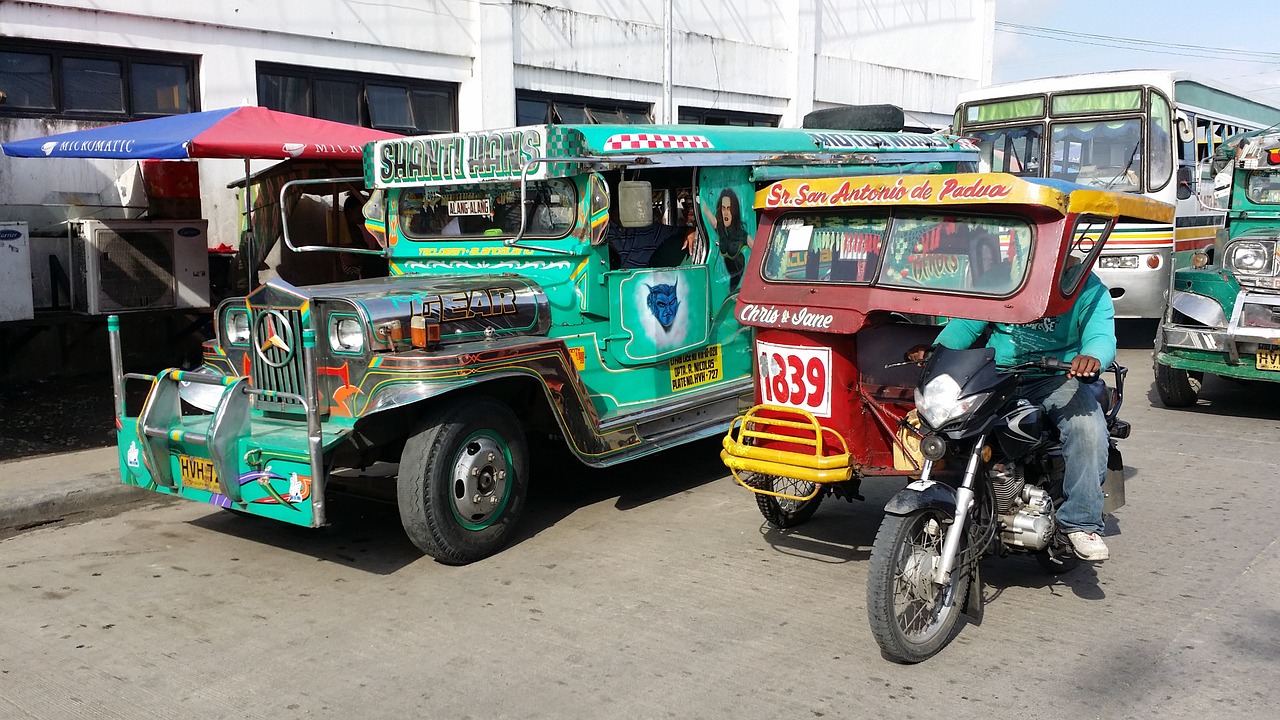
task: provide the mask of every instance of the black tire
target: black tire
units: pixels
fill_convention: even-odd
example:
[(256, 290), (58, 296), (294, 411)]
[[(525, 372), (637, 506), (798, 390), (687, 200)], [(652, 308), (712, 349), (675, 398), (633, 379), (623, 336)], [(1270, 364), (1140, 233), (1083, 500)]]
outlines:
[(528, 481), (528, 449), (520, 423), (507, 405), (488, 397), (472, 397), (450, 403), (422, 419), (403, 449), (397, 486), (398, 508), (406, 534), (418, 548), (442, 563), (460, 565), (475, 562), (500, 550), (509, 539), (524, 508)]
[[(809, 520), (817, 510), (825, 495), (825, 489), (819, 488), (816, 496), (806, 501), (799, 501), (759, 494), (755, 495), (757, 505), (766, 522), (779, 529), (785, 529), (797, 526)], [(784, 492), (801, 497), (813, 492), (815, 484), (810, 482), (768, 475), (756, 475), (751, 484), (762, 489), (777, 492)]]
[(1202, 385), (1203, 373), (1194, 372), (1173, 368), (1157, 363), (1154, 367), (1155, 382), (1157, 391), (1162, 403), (1167, 407), (1178, 408), (1190, 407), (1196, 404)]
[(925, 508), (905, 516), (885, 515), (873, 544), (868, 570), (867, 591), (867, 613), (872, 633), (886, 658), (898, 663), (918, 663), (934, 655), (953, 639), (959, 628), (958, 622), (969, 586), (969, 566), (961, 562), (953, 571), (950, 586), (936, 586), (930, 578), (952, 515), (944, 510)]

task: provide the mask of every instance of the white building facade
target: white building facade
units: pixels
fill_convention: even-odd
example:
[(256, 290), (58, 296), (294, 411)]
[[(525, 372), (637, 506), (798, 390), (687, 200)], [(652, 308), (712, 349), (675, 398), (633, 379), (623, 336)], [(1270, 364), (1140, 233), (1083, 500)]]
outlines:
[[(344, 0), (273, 0), (188, 3), (163, 0), (65, 0), (58, 2), (0, 0), (0, 142), (179, 112), (255, 104), (407, 133), (477, 129), (547, 121), (676, 121), (793, 126), (810, 110), (849, 104), (893, 104), (903, 107), (912, 126), (947, 127), (958, 92), (989, 83), (994, 25), (994, 0), (438, 0), (351, 3)], [(110, 216), (128, 203), (130, 162), (26, 159), (0, 157), (0, 221), (27, 220), (33, 234), (58, 235), (62, 221), (77, 216)], [(235, 244), (240, 220), (235, 194), (225, 186), (245, 173), (239, 160), (200, 161), (201, 201), (210, 245)], [(114, 89), (104, 98), (98, 78)]]

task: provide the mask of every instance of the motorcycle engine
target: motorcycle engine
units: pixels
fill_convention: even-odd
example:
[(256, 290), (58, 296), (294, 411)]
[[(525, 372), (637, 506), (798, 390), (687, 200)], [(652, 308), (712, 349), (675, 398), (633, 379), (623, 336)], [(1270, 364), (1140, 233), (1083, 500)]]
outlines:
[(1020, 499), (1025, 482), (1025, 474), (1021, 465), (1014, 463), (998, 463), (991, 467), (988, 473), (990, 482), (996, 502), (997, 513), (1002, 515), (1013, 511), (1014, 503)]
[(1047, 547), (1055, 529), (1056, 521), (1054, 517), (1052, 500), (1046, 491), (1036, 486), (1023, 484), (1019, 489), (1020, 493), (1006, 513), (1002, 512), (999, 517), (1002, 527), (1001, 534), (1003, 543), (1030, 551), (1039, 551)]

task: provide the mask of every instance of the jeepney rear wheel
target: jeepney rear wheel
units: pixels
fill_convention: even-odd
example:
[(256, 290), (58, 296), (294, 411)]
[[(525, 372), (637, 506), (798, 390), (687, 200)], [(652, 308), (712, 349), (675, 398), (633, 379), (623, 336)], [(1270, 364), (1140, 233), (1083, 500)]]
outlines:
[[(806, 501), (801, 501), (760, 494), (755, 495), (758, 507), (765, 520), (776, 528), (785, 529), (797, 526), (807, 521), (813, 516), (826, 494), (824, 488), (820, 488), (817, 495)], [(757, 474), (751, 483), (759, 488), (775, 492), (780, 492), (801, 497), (808, 495), (814, 491), (816, 484), (811, 482), (769, 475)]]
[(1157, 393), (1165, 407), (1176, 408), (1190, 407), (1196, 404), (1203, 380), (1203, 373), (1190, 371), (1169, 367), (1156, 362), (1154, 369)]
[(528, 446), (519, 420), (507, 405), (489, 397), (473, 397), (448, 403), (422, 419), (403, 449), (397, 486), (398, 506), (405, 532), (415, 545), (441, 563), (459, 565), (471, 563), (493, 554), (506, 545), (524, 509), (528, 482)]

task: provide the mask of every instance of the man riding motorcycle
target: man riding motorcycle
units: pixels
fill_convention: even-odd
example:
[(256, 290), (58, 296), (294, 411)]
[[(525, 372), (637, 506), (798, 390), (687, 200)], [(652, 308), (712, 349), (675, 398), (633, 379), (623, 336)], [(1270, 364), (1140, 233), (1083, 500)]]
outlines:
[[(1104, 495), (1102, 489), (1108, 461), (1108, 432), (1102, 407), (1087, 384), (1115, 360), (1117, 349), (1114, 322), (1114, 306), (1107, 287), (1090, 272), (1068, 313), (1021, 325), (952, 318), (934, 342), (949, 349), (967, 349), (989, 332), (986, 345), (994, 350), (997, 364), (1004, 367), (1050, 356), (1072, 365), (1066, 374), (1022, 376), (1015, 395), (1042, 406), (1060, 431), (1065, 467), (1063, 483), (1064, 500), (1056, 515), (1059, 525), (1078, 557), (1092, 562), (1109, 559), (1109, 550), (1102, 538)], [(921, 345), (908, 351), (907, 360), (922, 360), (928, 349)]]

